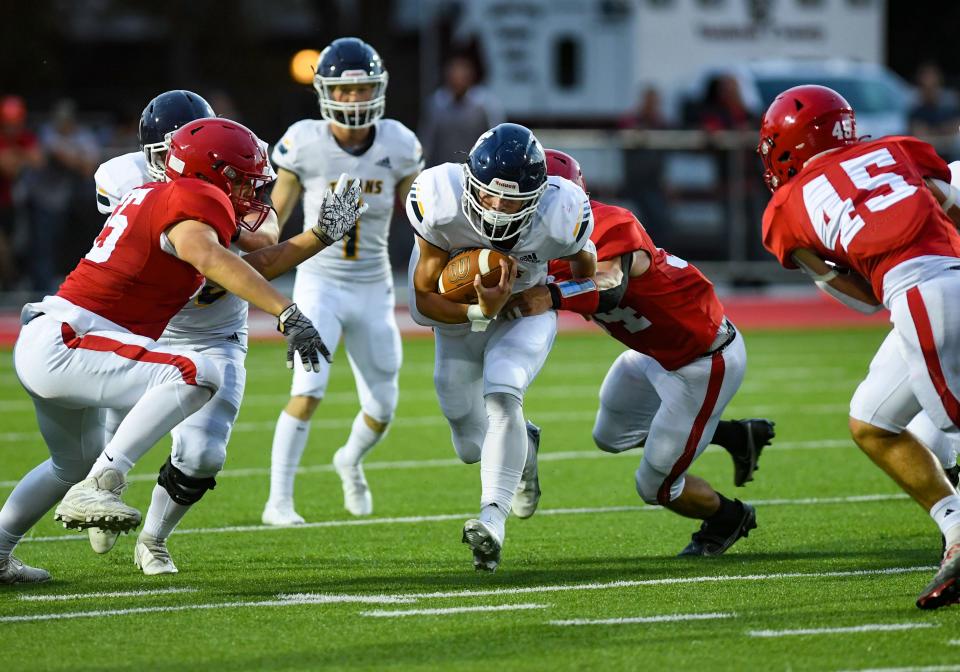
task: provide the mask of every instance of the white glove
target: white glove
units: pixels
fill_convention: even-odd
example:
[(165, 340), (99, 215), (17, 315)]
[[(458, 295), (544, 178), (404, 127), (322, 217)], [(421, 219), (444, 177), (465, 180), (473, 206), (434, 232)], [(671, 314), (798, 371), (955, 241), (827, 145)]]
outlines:
[(361, 193), (360, 180), (355, 178), (348, 186), (348, 176), (343, 172), (339, 178), (334, 190), (325, 193), (321, 206), (317, 224), (311, 229), (319, 240), (329, 247), (341, 239), (356, 225), (357, 221), (368, 206), (359, 202)]

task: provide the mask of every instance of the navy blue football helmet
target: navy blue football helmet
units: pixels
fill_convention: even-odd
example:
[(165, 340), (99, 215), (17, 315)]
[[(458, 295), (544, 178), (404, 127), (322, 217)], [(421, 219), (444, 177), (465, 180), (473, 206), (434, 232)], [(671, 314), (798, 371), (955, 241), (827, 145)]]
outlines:
[[(313, 84), (318, 94), (322, 118), (339, 125), (351, 128), (364, 128), (372, 125), (384, 115), (388, 75), (376, 50), (364, 41), (354, 37), (336, 39), (320, 53)], [(368, 99), (352, 102), (334, 100), (334, 88), (342, 85), (369, 86), (373, 88)]]
[(464, 189), (461, 201), (462, 212), (476, 231), (490, 241), (505, 241), (513, 238), (529, 226), (547, 185), (547, 173), (545, 153), (540, 143), (529, 129), (517, 124), (503, 123), (486, 132), (477, 140), (464, 165)]
[(149, 102), (141, 114), (138, 134), (140, 147), (146, 156), (148, 173), (155, 181), (166, 181), (165, 157), (169, 146), (165, 136), (195, 119), (216, 117), (215, 113), (207, 101), (197, 94), (186, 90), (171, 90), (159, 95)]

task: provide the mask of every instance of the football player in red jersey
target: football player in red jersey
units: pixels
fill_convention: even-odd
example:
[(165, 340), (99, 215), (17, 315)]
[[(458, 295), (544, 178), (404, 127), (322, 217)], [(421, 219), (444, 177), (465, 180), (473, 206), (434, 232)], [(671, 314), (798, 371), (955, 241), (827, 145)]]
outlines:
[[(225, 249), (241, 227), (253, 230), (265, 219), (270, 208), (254, 196), (265, 181), (266, 154), (251, 131), (226, 119), (201, 119), (185, 125), (172, 135), (167, 160), (168, 183), (148, 183), (128, 194), (108, 220), (91, 249), (54, 295), (23, 308), (21, 333), (14, 350), (15, 372), (35, 404), (39, 427), (51, 456), (20, 481), (0, 511), (0, 583), (36, 582), (50, 578), (46, 571), (25, 566), (11, 552), (24, 533), (58, 500), (57, 518), (69, 527), (127, 530), (139, 524), (140, 512), (121, 501), (127, 471), (154, 443), (210, 399), (220, 385), (218, 370), (200, 353), (164, 347), (155, 342), (168, 321), (208, 279), (278, 317), (278, 327), (288, 340), (288, 367), (298, 352), (305, 366), (319, 367), (319, 356), (330, 356), (310, 321), (265, 279), (280, 274), (342, 237), (360, 214), (358, 182), (347, 188), (345, 175), (335, 192), (328, 193), (317, 226), (282, 244), (265, 248), (242, 259)], [(104, 449), (101, 408), (131, 409)], [(184, 491), (209, 486), (169, 473)]]
[[(645, 502), (661, 505), (681, 515), (704, 521), (680, 556), (718, 556), (756, 526), (754, 508), (738, 500), (730, 500), (714, 490), (706, 481), (686, 471), (710, 442), (724, 446), (734, 458), (736, 486), (751, 480), (759, 452), (774, 436), (773, 423), (767, 420), (722, 421), (721, 414), (740, 386), (746, 367), (746, 354), (742, 339), (725, 315), (711, 283), (694, 266), (656, 247), (638, 220), (628, 210), (590, 200), (596, 226), (591, 237), (597, 248), (598, 268), (596, 283), (571, 280), (569, 265), (561, 261), (550, 263), (554, 282), (527, 290), (513, 299), (506, 309), (516, 317), (532, 315), (552, 308), (572, 310), (590, 317), (612, 336), (630, 348), (619, 357), (608, 372), (600, 392), (601, 403), (593, 431), (594, 440), (600, 449), (616, 453), (642, 446), (645, 453), (636, 474), (636, 489)], [(566, 177), (586, 190), (577, 161), (562, 152), (546, 149), (548, 174)]]
[(960, 237), (950, 216), (958, 194), (950, 184), (950, 168), (929, 145), (911, 137), (892, 136), (870, 141), (857, 138), (854, 109), (836, 92), (826, 87), (807, 85), (786, 90), (773, 101), (761, 121), (759, 153), (765, 169), (765, 180), (773, 195), (763, 216), (763, 243), (785, 268), (803, 268), (820, 288), (852, 307), (869, 313), (887, 307), (894, 328), (875, 356), (868, 373), (851, 400), (850, 427), (854, 442), (932, 517), (944, 535), (946, 547), (941, 567), (916, 600), (919, 608), (934, 608), (960, 602), (960, 499), (932, 454), (904, 429), (921, 408), (941, 431), (956, 436), (960, 422), (960, 404), (954, 392), (960, 390), (960, 314), (953, 307), (960, 290)]

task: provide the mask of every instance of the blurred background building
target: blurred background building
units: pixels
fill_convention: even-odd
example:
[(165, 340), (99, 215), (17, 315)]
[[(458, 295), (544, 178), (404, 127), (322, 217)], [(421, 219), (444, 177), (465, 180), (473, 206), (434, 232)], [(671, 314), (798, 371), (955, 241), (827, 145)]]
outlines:
[[(98, 162), (136, 148), (136, 126), (142, 108), (154, 95), (172, 88), (190, 88), (207, 98), (218, 113), (239, 120), (271, 143), (295, 120), (319, 115), (309, 76), (317, 51), (337, 37), (355, 34), (377, 47), (390, 73), (387, 114), (419, 132), (429, 164), (462, 159), (482, 130), (505, 119), (533, 126), (545, 146), (563, 149), (579, 159), (595, 196), (633, 208), (661, 246), (695, 261), (728, 286), (760, 286), (787, 278), (763, 252), (759, 238), (760, 216), (767, 199), (754, 151), (759, 116), (778, 91), (799, 83), (823, 83), (838, 89), (857, 109), (860, 134), (914, 133), (932, 141), (948, 159), (957, 153), (960, 71), (953, 53), (953, 29), (960, 24), (960, 4), (871, 0), (241, 0), (230, 3), (195, 0), (36, 0), (5, 5), (0, 31), (5, 49), (0, 64), (0, 289), (8, 306), (53, 288), (86, 251), (103, 222), (96, 210), (92, 174)], [(392, 258), (403, 274), (412, 238), (399, 208), (393, 231)], [(299, 215), (287, 227), (286, 236), (300, 228)]]

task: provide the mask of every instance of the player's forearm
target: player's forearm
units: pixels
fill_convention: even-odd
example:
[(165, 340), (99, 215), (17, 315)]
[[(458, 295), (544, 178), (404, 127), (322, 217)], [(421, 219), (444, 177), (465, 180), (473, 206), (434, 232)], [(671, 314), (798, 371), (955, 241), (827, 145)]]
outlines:
[(271, 279), (282, 275), (313, 256), (326, 247), (312, 231), (305, 231), (281, 243), (260, 249), (245, 256), (244, 260), (266, 278)]
[(415, 290), (417, 310), (424, 316), (434, 321), (449, 324), (460, 324), (470, 322), (467, 313), (468, 306), (450, 301), (435, 292), (426, 292)]
[(241, 230), (237, 245), (243, 252), (251, 253), (277, 244), (279, 237), (279, 226), (277, 216), (275, 212), (271, 211), (266, 220), (256, 231)]
[(227, 290), (272, 315), (278, 315), (293, 302), (277, 290), (255, 269), (240, 257), (221, 248), (222, 254), (212, 253), (193, 264), (202, 275)]

